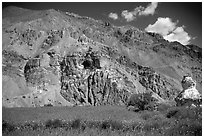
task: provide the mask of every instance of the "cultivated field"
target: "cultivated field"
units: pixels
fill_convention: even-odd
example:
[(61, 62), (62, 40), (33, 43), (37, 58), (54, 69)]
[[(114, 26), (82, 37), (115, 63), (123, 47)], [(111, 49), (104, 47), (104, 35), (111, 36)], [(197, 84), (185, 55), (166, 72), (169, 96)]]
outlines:
[(2, 108), (2, 121), (3, 135), (77, 135), (121, 135), (202, 135), (202, 114), (201, 108), (194, 108), (190, 109), (181, 107), (161, 108), (160, 107), (160, 111), (141, 111), (136, 113), (128, 110), (124, 107), (118, 106), (101, 106), (97, 107), (89, 106), (83, 107), (48, 107), (26, 108)]

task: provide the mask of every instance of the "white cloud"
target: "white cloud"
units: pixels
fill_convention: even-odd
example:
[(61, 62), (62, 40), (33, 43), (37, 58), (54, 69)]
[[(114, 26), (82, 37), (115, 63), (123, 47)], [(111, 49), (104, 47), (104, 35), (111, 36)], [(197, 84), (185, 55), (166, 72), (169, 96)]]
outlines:
[(139, 11), (139, 15), (151, 15), (149, 14), (153, 15), (154, 14), (156, 9), (158, 5), (158, 2), (152, 2), (152, 3), (148, 5), (145, 9), (146, 10), (144, 10), (140, 12)]
[(180, 27), (177, 26), (177, 22), (174, 22), (169, 18), (168, 17), (164, 18), (159, 17), (156, 22), (152, 25), (151, 24), (146, 27), (145, 30), (149, 32), (154, 32), (162, 35), (164, 38), (165, 39), (171, 42), (173, 41), (177, 41), (184, 45), (189, 44), (189, 43), (191, 39), (191, 38), (188, 33), (184, 30), (184, 26)]
[(121, 16), (125, 18), (127, 22), (129, 22), (135, 19), (137, 17), (135, 17), (133, 12), (128, 12), (128, 10), (124, 10), (123, 12), (122, 10)]
[(176, 41), (180, 42), (181, 44), (186, 45), (190, 43), (188, 42), (192, 39), (191, 38), (188, 34), (188, 33), (184, 31), (183, 27), (177, 27), (173, 32), (166, 36), (164, 36), (164, 40), (165, 39), (171, 42)]
[(126, 19), (127, 22), (134, 21), (132, 20), (136, 19), (137, 16), (142, 16), (142, 15), (146, 16), (148, 15), (152, 15), (154, 14), (156, 9), (158, 5), (158, 2), (153, 2), (151, 3), (145, 8), (141, 6), (137, 7), (132, 11), (128, 12), (130, 11), (126, 10), (122, 11), (121, 16)]
[(163, 36), (168, 35), (166, 34), (170, 34), (168, 33), (172, 31), (176, 28), (176, 23), (172, 22), (173, 21), (169, 18), (168, 17), (164, 18), (159, 17), (155, 23), (153, 25), (149, 24), (145, 29), (146, 31), (151, 32), (155, 32), (161, 34)]
[(109, 18), (113, 18), (111, 19), (116, 20), (118, 19), (118, 17), (117, 13), (109, 13), (108, 17), (109, 15)]

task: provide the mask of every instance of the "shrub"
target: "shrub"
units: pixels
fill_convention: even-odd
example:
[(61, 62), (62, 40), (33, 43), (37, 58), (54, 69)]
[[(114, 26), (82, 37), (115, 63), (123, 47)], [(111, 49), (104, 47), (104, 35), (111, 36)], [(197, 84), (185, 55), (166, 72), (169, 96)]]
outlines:
[(194, 119), (196, 120), (200, 118), (201, 120), (202, 114), (202, 109), (201, 107), (189, 108), (184, 107), (186, 106), (182, 106), (180, 107), (176, 107), (170, 108), (167, 112), (166, 117), (169, 118), (173, 117), (179, 119), (186, 119), (186, 118), (190, 119)]
[(141, 112), (140, 113), (140, 117), (144, 120), (149, 120), (147, 121), (151, 120), (156, 121), (157, 120), (164, 119), (165, 118), (161, 112), (155, 111), (143, 111)]
[(112, 130), (122, 130), (124, 127), (122, 122), (114, 121), (113, 122), (112, 120), (111, 125)]
[[(57, 119), (51, 120), (47, 120), (44, 126), (44, 122), (42, 125), (37, 122), (35, 123), (31, 123), (23, 124), (19, 126), (20, 130), (25, 131), (30, 130), (38, 133), (39, 135), (39, 132), (44, 135), (47, 132), (45, 131), (49, 132), (49, 135), (55, 134), (56, 131), (56, 135), (60, 134), (64, 135), (63, 132), (73, 135), (84, 135), (82, 134), (89, 135), (194, 135), (192, 136), (202, 135), (202, 121), (200, 120), (190, 119), (186, 118), (182, 119), (169, 119), (165, 118), (165, 116), (159, 112), (155, 112), (145, 111), (142, 114), (143, 119), (147, 120), (146, 121), (138, 122), (139, 121), (134, 122), (124, 123), (120, 121), (113, 120), (109, 120), (95, 121), (97, 120), (90, 121), (86, 120), (86, 121), (79, 119), (75, 119), (71, 121), (64, 123), (61, 120)], [(3, 134), (6, 135), (14, 134), (16, 132), (10, 133), (9, 132), (15, 131), (17, 127), (5, 121), (3, 121)], [(62, 128), (63, 126), (64, 130), (57, 131), (60, 130), (54, 128)], [(51, 130), (44, 130), (44, 128), (48, 128)], [(36, 129), (40, 127), (43, 127), (37, 130)]]
[(137, 130), (141, 130), (143, 128), (143, 124), (139, 122), (135, 122), (131, 123), (128, 127), (130, 131), (134, 130), (133, 131)]
[(200, 121), (191, 120), (183, 119), (184, 120), (179, 120), (175, 126), (172, 126), (170, 130), (167, 130), (169, 131), (165, 134), (168, 135), (180, 135), (185, 136), (183, 135), (194, 136), (201, 136), (202, 134), (202, 122)]
[(152, 102), (152, 97), (151, 93), (142, 93), (142, 94), (140, 93), (138, 94), (134, 94), (129, 98), (127, 106), (133, 106), (139, 108), (141, 110), (145, 110), (145, 108), (146, 108), (149, 103), (150, 105), (151, 100)]
[(39, 128), (40, 126), (41, 125), (37, 123), (33, 123), (32, 125), (32, 129), (35, 130)]
[(81, 119), (76, 119), (72, 121), (71, 124), (71, 128), (75, 129), (79, 129), (81, 125)]
[(100, 129), (106, 129), (110, 128), (110, 125), (108, 121), (106, 121), (102, 122), (102, 124), (100, 125)]
[(151, 122), (147, 123), (146, 123), (143, 128), (143, 130), (149, 132), (147, 131), (151, 131), (158, 130), (160, 128), (161, 128), (160, 122), (156, 121)]
[(50, 103), (46, 104), (45, 103), (44, 107), (50, 107), (54, 106)]
[(3, 120), (2, 123), (2, 132), (11, 132), (15, 130), (16, 128), (13, 124), (6, 122), (8, 121)]
[(192, 108), (188, 108), (184, 106), (180, 106), (182, 107), (176, 107), (170, 108), (167, 112), (166, 117), (169, 118), (174, 118), (175, 120), (175, 122), (166, 133), (166, 135), (189, 135), (193, 136), (202, 135), (202, 109), (199, 107)]
[(160, 111), (161, 112), (166, 111), (173, 106), (169, 105), (171, 104), (166, 104), (160, 103), (157, 108), (159, 112)]
[(58, 119), (53, 119), (55, 120), (49, 120), (45, 122), (45, 127), (48, 128), (55, 128), (62, 127), (63, 123), (62, 121)]
[(43, 124), (41, 124), (38, 122), (27, 122), (20, 127), (23, 129), (29, 129), (36, 130), (40, 128), (41, 127), (43, 127)]
[(167, 118), (171, 118), (171, 117), (175, 116), (175, 114), (179, 111), (177, 110), (170, 110), (166, 115)]
[(143, 113), (141, 116), (143, 120), (147, 120), (153, 117), (153, 114), (152, 114), (148, 112), (147, 113)]
[(123, 128), (123, 123), (118, 121), (112, 120), (105, 120), (104, 122), (103, 120), (100, 126), (101, 129), (105, 129), (118, 130), (122, 130)]
[(84, 122), (88, 128), (96, 128), (100, 126), (100, 122), (98, 121), (86, 121)]

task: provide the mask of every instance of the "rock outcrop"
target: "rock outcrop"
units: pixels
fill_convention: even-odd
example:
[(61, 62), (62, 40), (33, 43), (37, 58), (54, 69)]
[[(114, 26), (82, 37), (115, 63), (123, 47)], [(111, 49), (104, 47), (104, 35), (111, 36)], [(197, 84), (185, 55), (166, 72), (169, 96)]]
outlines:
[(196, 106), (201, 105), (202, 103), (202, 97), (201, 95), (196, 88), (196, 82), (189, 76), (184, 76), (181, 82), (183, 89), (178, 95), (175, 99), (175, 100), (177, 104), (177, 106), (189, 105), (194, 104)]
[(81, 56), (81, 59), (79, 59), (79, 56), (75, 55), (68, 56), (62, 61), (61, 66), (61, 74), (62, 72), (61, 79), (61, 90), (60, 92), (63, 97), (68, 101), (77, 105), (92, 105), (96, 106), (97, 105), (116, 104), (120, 105), (121, 104), (125, 104), (129, 95), (132, 91), (127, 91), (127, 88), (124, 88), (125, 84), (123, 85), (121, 89), (117, 88), (118, 86), (115, 81), (114, 83), (114, 77), (121, 77), (121, 79), (125, 79), (122, 76), (108, 69), (102, 68), (100, 66), (100, 60), (98, 56), (93, 52), (89, 49), (87, 53)]

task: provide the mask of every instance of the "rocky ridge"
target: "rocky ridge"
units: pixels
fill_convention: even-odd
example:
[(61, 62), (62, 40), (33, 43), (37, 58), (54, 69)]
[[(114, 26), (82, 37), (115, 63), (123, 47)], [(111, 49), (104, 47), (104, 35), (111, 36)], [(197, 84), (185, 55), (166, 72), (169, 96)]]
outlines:
[(20, 107), (43, 106), (51, 105), (54, 106), (89, 105), (125, 105), (128, 99), (132, 94), (145, 93), (150, 91), (155, 94), (160, 98), (166, 100), (173, 100), (182, 88), (180, 81), (183, 76), (189, 72), (198, 83), (197, 89), (202, 92), (202, 75), (201, 77), (202, 67), (201, 63), (202, 57), (201, 50), (195, 46), (184, 46), (176, 42), (171, 43), (165, 40), (156, 34), (145, 32), (130, 26), (117, 27), (107, 22), (98, 21), (88, 17), (84, 17), (66, 12), (52, 10), (40, 11), (28, 11), (24, 14), (25, 9), (14, 7), (9, 7), (3, 10), (2, 59), (2, 74), (3, 106), (10, 107)]

